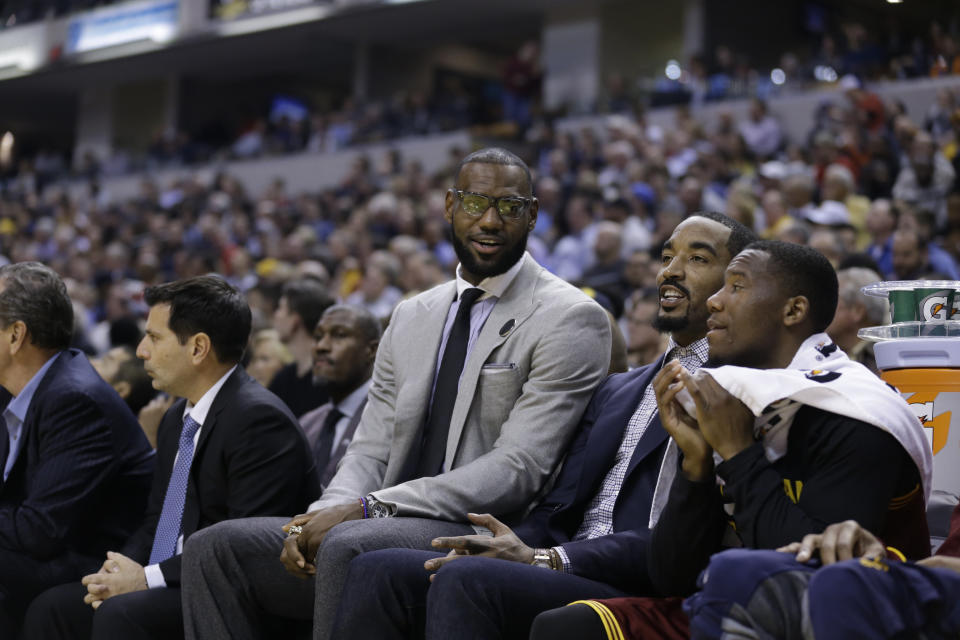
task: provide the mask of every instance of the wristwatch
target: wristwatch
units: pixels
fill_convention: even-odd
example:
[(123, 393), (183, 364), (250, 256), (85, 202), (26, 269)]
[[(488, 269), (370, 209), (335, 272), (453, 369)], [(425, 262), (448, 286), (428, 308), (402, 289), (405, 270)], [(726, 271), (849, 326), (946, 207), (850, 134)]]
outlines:
[(534, 557), (531, 565), (548, 569), (556, 570), (553, 549), (539, 548), (534, 550)]
[(385, 504), (377, 500), (371, 495), (367, 495), (366, 498), (369, 518), (383, 518), (392, 517), (395, 515), (392, 509)]

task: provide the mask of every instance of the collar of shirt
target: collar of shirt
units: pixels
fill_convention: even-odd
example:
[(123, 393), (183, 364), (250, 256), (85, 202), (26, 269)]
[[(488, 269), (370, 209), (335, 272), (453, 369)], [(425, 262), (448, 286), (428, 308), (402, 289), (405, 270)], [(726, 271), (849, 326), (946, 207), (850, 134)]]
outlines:
[(27, 383), (18, 395), (13, 398), (8, 404), (3, 414), (5, 419), (10, 415), (15, 417), (20, 425), (25, 419), (33, 397), (40, 383), (49, 369), (59, 356), (61, 354), (58, 353), (46, 361), (44, 364)]
[(685, 347), (681, 346), (676, 343), (671, 335), (669, 338), (666, 354), (666, 361), (674, 359), (679, 360), (692, 357), (696, 359), (701, 366), (708, 359), (709, 353), (708, 341), (705, 337), (697, 340)]
[(196, 405), (191, 405), (188, 400), (184, 410), (184, 418), (189, 415), (200, 425), (202, 426), (219, 391), (229, 377), (236, 369), (238, 365), (235, 365), (212, 386), (205, 392)]
[(464, 279), (461, 274), (462, 270), (462, 265), (458, 264), (456, 271), (457, 300), (462, 294), (466, 289), (475, 287), (481, 289), (485, 292), (477, 301), (481, 301), (491, 297), (501, 297), (520, 271), (524, 263), (528, 258), (526, 251), (523, 256), (509, 269), (504, 273), (486, 278), (476, 285), (471, 284)]
[(344, 416), (349, 418), (356, 412), (360, 405), (366, 397), (368, 391), (373, 379), (369, 379), (352, 392), (342, 401), (334, 405)]

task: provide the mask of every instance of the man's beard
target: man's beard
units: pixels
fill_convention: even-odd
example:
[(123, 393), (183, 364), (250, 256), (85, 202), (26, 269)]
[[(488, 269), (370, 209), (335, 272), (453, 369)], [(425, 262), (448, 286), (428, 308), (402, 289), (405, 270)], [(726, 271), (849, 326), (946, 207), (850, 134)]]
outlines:
[(662, 316), (659, 312), (653, 319), (653, 327), (661, 333), (668, 333), (685, 329), (690, 325), (689, 314), (679, 317)]
[(668, 333), (685, 329), (690, 326), (691, 296), (690, 291), (675, 278), (668, 278), (658, 285), (658, 291), (662, 290), (663, 287), (668, 285), (675, 288), (683, 294), (687, 300), (687, 306), (685, 314), (681, 317), (677, 317), (666, 315), (662, 315), (662, 309), (658, 309), (658, 313), (654, 316), (653, 327), (661, 333)]
[(476, 259), (465, 244), (455, 234), (451, 234), (453, 247), (465, 271), (481, 278), (493, 277), (504, 273), (512, 267), (523, 257), (529, 232), (523, 234), (522, 239), (510, 247), (504, 246), (504, 250), (494, 263), (482, 263)]

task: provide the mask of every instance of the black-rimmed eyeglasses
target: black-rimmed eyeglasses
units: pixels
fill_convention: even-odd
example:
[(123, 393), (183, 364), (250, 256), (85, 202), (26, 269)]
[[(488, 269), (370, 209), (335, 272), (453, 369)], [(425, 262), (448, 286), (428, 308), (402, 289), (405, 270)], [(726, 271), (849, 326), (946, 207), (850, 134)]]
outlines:
[(496, 198), (482, 194), (456, 189), (452, 189), (460, 201), (464, 212), (473, 217), (481, 217), (492, 205), (496, 209), (500, 216), (505, 219), (516, 220), (520, 218), (531, 203), (532, 199), (518, 196), (505, 196)]

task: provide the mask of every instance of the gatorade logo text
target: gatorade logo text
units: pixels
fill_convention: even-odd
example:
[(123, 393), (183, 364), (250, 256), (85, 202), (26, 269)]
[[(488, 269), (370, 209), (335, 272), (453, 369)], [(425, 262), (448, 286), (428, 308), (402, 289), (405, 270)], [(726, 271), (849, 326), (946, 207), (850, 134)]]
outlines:
[(947, 305), (948, 301), (947, 296), (938, 293), (930, 295), (923, 299), (920, 305), (921, 316), (921, 320), (927, 321), (932, 320), (948, 320), (954, 311)]

